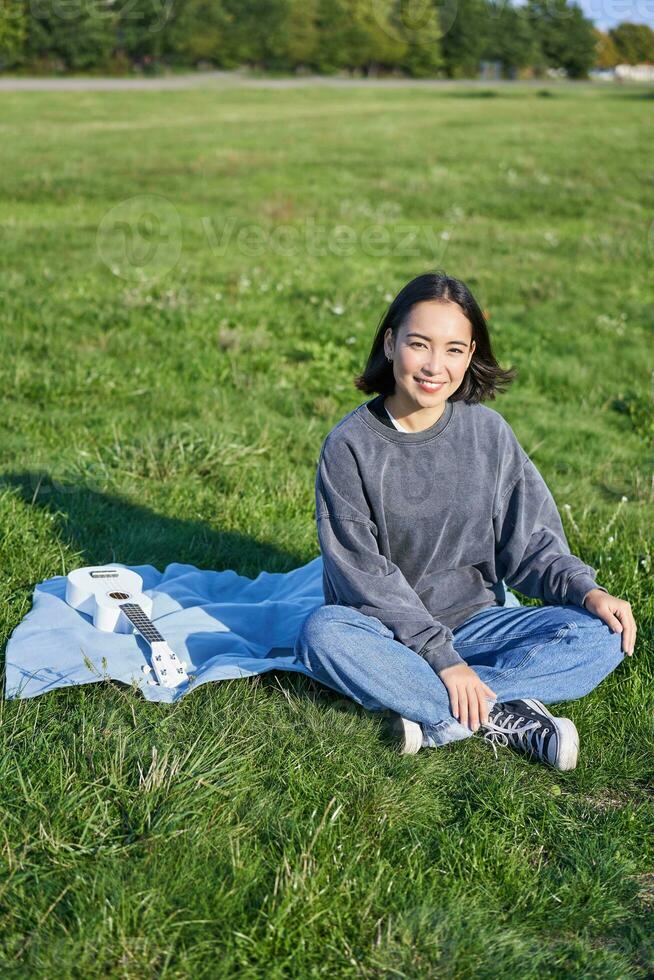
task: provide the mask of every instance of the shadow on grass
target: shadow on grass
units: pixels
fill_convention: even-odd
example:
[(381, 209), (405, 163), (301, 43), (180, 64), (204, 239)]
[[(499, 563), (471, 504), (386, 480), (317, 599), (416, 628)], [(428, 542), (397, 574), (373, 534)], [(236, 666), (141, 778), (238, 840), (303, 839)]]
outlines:
[(254, 577), (262, 570), (285, 573), (305, 563), (306, 559), (234, 531), (214, 530), (201, 520), (174, 518), (158, 514), (138, 503), (93, 489), (79, 482), (66, 483), (54, 479), (46, 472), (36, 470), (2, 475), (0, 487), (16, 488), (27, 505), (49, 513), (56, 519), (61, 535), (82, 558), (81, 564), (97, 565), (117, 561), (128, 565), (151, 564), (161, 569), (171, 562), (186, 563), (213, 570), (232, 569), (240, 575)]
[(635, 91), (631, 90), (625, 91), (611, 91), (607, 93), (608, 97), (613, 99), (646, 100), (650, 100), (654, 99), (654, 88), (641, 91)]
[(485, 89), (473, 90), (453, 91), (442, 93), (450, 98), (471, 98), (475, 99), (480, 98), (496, 98), (500, 97), (504, 94), (492, 89)]

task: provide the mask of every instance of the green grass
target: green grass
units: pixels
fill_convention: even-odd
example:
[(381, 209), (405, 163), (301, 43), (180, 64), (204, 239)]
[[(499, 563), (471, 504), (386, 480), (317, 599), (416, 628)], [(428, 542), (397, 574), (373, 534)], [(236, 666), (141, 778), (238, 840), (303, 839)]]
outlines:
[[(187, 563), (246, 574), (293, 569), (318, 555), (312, 490), (322, 438), (363, 396), (352, 387), (389, 297), (417, 273), (439, 267), (466, 281), (489, 312), (496, 357), (520, 376), (496, 403), (554, 492), (573, 552), (598, 569), (598, 582), (632, 603), (639, 630), (635, 654), (589, 696), (556, 709), (574, 719), (582, 736), (579, 768), (563, 775), (474, 738), (402, 759), (380, 738), (380, 718), (302, 676), (281, 673), (205, 686), (173, 708), (149, 704), (111, 683), (54, 692), (30, 701), (0, 703), (1, 793), (0, 961), (4, 976), (111, 977), (647, 977), (653, 972), (652, 526), (654, 517), (651, 276), (654, 257), (651, 91), (553, 85), (550, 99), (518, 84), (492, 98), (471, 90), (194, 90), (179, 92), (3, 94), (0, 120), (2, 305), (0, 535), (1, 630), (4, 641), (28, 610), (34, 583), (86, 563)], [(153, 225), (134, 226), (130, 243), (107, 211), (138, 195), (157, 195)], [(310, 247), (309, 230), (349, 227), (351, 249)], [(258, 254), (237, 238), (239, 228), (264, 237)], [(296, 246), (283, 250), (278, 227), (296, 229)], [(374, 230), (387, 236), (375, 252), (367, 237)]]

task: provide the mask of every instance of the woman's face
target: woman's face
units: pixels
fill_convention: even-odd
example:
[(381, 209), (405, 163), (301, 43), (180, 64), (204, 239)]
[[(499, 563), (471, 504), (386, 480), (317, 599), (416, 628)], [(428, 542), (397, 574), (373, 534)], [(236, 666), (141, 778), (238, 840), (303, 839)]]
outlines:
[[(460, 386), (475, 350), (470, 322), (456, 302), (424, 301), (413, 306), (408, 321), (400, 328), (394, 345), (391, 328), (386, 331), (384, 342), (386, 356), (393, 356), (393, 369), (396, 385), (393, 400), (396, 408), (406, 415), (416, 411), (442, 409), (446, 401)], [(424, 379), (442, 383), (440, 387), (430, 389), (421, 385), (417, 379)]]

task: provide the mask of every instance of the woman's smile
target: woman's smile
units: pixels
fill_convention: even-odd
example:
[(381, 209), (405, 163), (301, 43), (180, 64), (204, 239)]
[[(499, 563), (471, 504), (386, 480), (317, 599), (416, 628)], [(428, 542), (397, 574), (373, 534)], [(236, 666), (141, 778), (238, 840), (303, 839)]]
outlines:
[(424, 391), (428, 393), (434, 393), (439, 391), (443, 388), (445, 383), (443, 382), (433, 383), (435, 382), (429, 382), (424, 379), (417, 378), (413, 380), (415, 380), (419, 388)]

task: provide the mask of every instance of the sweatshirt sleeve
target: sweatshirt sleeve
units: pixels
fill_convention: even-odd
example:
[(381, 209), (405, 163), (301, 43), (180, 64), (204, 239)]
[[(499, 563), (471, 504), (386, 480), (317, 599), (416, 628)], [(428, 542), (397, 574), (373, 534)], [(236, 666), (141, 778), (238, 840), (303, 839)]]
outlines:
[(393, 633), (396, 639), (425, 659), (436, 672), (455, 664), (465, 662), (454, 649), (452, 631), (433, 617), (404, 576), (400, 568), (381, 554), (377, 542), (377, 528), (371, 517), (355, 461), (348, 446), (343, 444), (321, 452), (316, 479), (316, 520), (324, 571), (336, 603), (356, 608), (365, 615), (375, 617)]
[(581, 606), (588, 592), (596, 587), (608, 593), (607, 589), (595, 582), (596, 570), (571, 553), (557, 508), (549, 488), (530, 458), (522, 451), (523, 459), (518, 477), (505, 492), (493, 517), (496, 552), (496, 573), (498, 578), (527, 596), (540, 599), (549, 604), (570, 604)]

